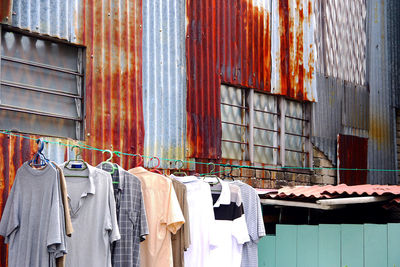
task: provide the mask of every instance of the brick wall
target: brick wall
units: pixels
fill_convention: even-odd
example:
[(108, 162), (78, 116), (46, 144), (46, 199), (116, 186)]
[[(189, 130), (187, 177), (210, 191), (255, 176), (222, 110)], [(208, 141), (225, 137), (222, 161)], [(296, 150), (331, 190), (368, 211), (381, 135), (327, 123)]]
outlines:
[[(265, 170), (243, 169), (233, 169), (232, 174), (233, 178), (247, 183), (256, 188), (280, 188), (284, 186), (313, 185), (321, 185), (336, 184), (337, 173), (336, 170), (330, 169), (317, 169), (320, 167), (331, 168), (335, 167), (333, 165), (322, 152), (314, 148), (314, 170), (310, 171), (306, 170), (291, 170), (283, 169), (285, 170), (271, 169)], [(237, 161), (229, 161), (224, 163), (236, 165), (249, 165), (249, 163)], [(230, 174), (230, 168), (220, 168), (221, 171), (225, 170), (225, 172), (220, 172), (226, 174)], [(265, 166), (259, 166), (263, 168), (269, 168)], [(219, 177), (224, 177), (222, 174)]]

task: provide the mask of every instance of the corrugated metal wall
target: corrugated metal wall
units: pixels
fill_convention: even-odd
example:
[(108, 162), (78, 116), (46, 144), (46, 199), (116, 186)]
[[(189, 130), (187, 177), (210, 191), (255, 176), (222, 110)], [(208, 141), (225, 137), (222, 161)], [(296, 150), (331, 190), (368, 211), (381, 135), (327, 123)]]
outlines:
[[(395, 124), (395, 117), (392, 99), (392, 93), (389, 84), (388, 73), (389, 69), (387, 35), (387, 1), (373, 0), (368, 1), (369, 45), (368, 46), (369, 52), (368, 69), (370, 92), (370, 117), (369, 115), (370, 125), (368, 151), (369, 168), (392, 169), (396, 169), (395, 140), (394, 130)], [(387, 183), (392, 184), (397, 183), (395, 172), (369, 172), (368, 183), (376, 183), (383, 184)]]
[[(185, 0), (143, 0), (143, 100), (145, 133), (145, 154), (165, 158), (184, 159), (186, 148), (186, 69), (185, 46)], [(175, 164), (168, 166), (169, 162), (163, 161), (161, 167), (166, 168), (170, 167), (174, 168)]]
[(333, 77), (357, 84), (365, 85), (367, 83), (366, 74), (367, 42), (366, 21), (367, 11), (366, 0), (354, 0), (348, 1), (327, 0), (323, 1), (315, 1), (315, 14), (317, 27), (315, 33), (315, 38), (318, 56), (317, 65), (317, 72)]
[(317, 74), (317, 86), (318, 102), (313, 104), (312, 130), (313, 134), (312, 141), (315, 146), (320, 150), (336, 165), (337, 134), (346, 134), (364, 137), (368, 137), (369, 121), (369, 94), (367, 86), (356, 85), (330, 76), (325, 76), (321, 74)]
[[(245, 87), (276, 94), (282, 94), (295, 99), (312, 101), (316, 100), (315, 87), (314, 59), (315, 53), (313, 43), (313, 0), (298, 0), (272, 1), (272, 16), (276, 22), (270, 22), (271, 14), (271, 1), (263, 0), (253, 1), (249, 0), (217, 1), (213, 0), (199, 1), (187, 0), (187, 31), (186, 50), (188, 62), (188, 95), (187, 99), (189, 156), (200, 158), (217, 158), (221, 157), (220, 144), (221, 135), (220, 116), (220, 83), (230, 84), (239, 87)], [(279, 69), (270, 69), (276, 64), (271, 61), (271, 55), (279, 65)], [(279, 40), (271, 46), (271, 37), (277, 36)], [(294, 22), (298, 22), (300, 26), (295, 26)], [(274, 87), (270, 88), (273, 81)]]
[(390, 77), (389, 79), (390, 85), (395, 102), (394, 104), (396, 108), (400, 108), (400, 52), (399, 54), (400, 46), (400, 1), (394, 0), (387, 0), (387, 16), (388, 20), (387, 25), (388, 43), (389, 61), (390, 62), (389, 69), (389, 73)]
[(366, 57), (367, 53), (366, 40), (367, 29), (366, 24), (366, 17), (367, 9), (365, 0), (345, 1), (337, 1), (329, 0), (325, 1), (316, 1), (314, 6), (316, 22), (315, 33), (315, 42), (317, 53), (317, 86), (318, 102), (313, 104), (313, 144), (326, 155), (336, 165), (337, 134), (348, 134), (363, 137), (368, 137), (369, 121), (369, 91), (367, 85), (366, 67), (367, 63)]
[(300, 100), (317, 101), (316, 89), (315, 68), (316, 52), (314, 38), (315, 19), (314, 16), (314, 0), (272, 0), (272, 11), (271, 38), (272, 42), (271, 61), (272, 68), (271, 79), (271, 93), (283, 95)]
[[(17, 27), (45, 35), (49, 35), (68, 40), (74, 43), (86, 46), (86, 138), (86, 143), (97, 148), (109, 148), (130, 153), (143, 153), (144, 132), (142, 94), (142, 0), (125, 0), (99, 1), (89, 0), (47, 1), (13, 0), (13, 7), (12, 26)], [(17, 169), (25, 160), (31, 157), (31, 151), (35, 151), (34, 142), (13, 137), (10, 139), (0, 133), (0, 154), (1, 192), (0, 203), (3, 210), (10, 186), (11, 186)], [(100, 163), (105, 157), (99, 152), (85, 152), (83, 156), (85, 160), (94, 165)], [(121, 158), (115, 157), (115, 161), (121, 164), (125, 168), (132, 168), (135, 158), (122, 156)], [(0, 256), (1, 266), (6, 266), (5, 247), (0, 240)], [(61, 148), (58, 154), (62, 155), (65, 148)]]

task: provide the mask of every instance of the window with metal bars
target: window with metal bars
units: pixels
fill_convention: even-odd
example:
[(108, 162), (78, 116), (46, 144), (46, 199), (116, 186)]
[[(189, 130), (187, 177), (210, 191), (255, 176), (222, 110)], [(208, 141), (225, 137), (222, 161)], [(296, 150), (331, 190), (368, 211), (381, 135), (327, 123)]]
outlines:
[(259, 93), (252, 89), (248, 89), (238, 88), (222, 84), (221, 89), (222, 153), (223, 159), (233, 159), (278, 166), (293, 167), (312, 167), (312, 146), (310, 142), (310, 129), (311, 107), (309, 103), (304, 103), (287, 99), (281, 96)]
[(83, 139), (84, 107), (84, 48), (35, 36), (12, 31), (0, 25), (0, 129), (26, 133), (63, 137), (67, 137), (75, 139)]

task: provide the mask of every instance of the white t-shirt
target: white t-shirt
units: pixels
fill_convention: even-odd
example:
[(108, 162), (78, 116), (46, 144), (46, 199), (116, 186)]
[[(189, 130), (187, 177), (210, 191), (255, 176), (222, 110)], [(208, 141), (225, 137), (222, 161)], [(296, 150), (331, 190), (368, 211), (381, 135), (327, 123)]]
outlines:
[(215, 236), (213, 232), (216, 226), (215, 223), (212, 198), (209, 184), (206, 183), (194, 176), (179, 177), (171, 175), (171, 176), (185, 185), (187, 189), (187, 201), (189, 209), (190, 235), (191, 244), (188, 249), (184, 253), (184, 261), (186, 267), (196, 267), (211, 266), (210, 259), (210, 249), (214, 247), (214, 238)]

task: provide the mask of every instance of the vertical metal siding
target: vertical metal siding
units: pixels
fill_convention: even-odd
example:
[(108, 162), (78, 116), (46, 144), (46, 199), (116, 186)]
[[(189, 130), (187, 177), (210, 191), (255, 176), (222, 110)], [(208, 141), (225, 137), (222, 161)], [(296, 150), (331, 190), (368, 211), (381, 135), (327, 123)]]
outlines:
[(350, 83), (334, 77), (327, 77), (321, 74), (317, 74), (317, 90), (319, 101), (313, 104), (313, 116), (312, 123), (313, 135), (312, 140), (313, 144), (329, 158), (336, 165), (336, 142), (338, 134), (348, 134), (363, 137), (368, 137), (369, 121), (369, 94), (367, 86), (363, 86)]
[(0, 3), (0, 22), (2, 22), (7, 23), (11, 17), (11, 9), (13, 0), (2, 0)]
[(314, 13), (314, 0), (272, 0), (272, 23), (271, 38), (272, 42), (271, 61), (272, 66), (271, 89), (271, 93), (283, 95), (300, 100), (317, 101), (316, 86), (315, 69), (316, 51), (314, 39), (315, 22)]
[(387, 20), (388, 41), (389, 63), (390, 61), (389, 70), (389, 77), (390, 85), (394, 98), (394, 104), (396, 108), (400, 108), (400, 53), (398, 52), (400, 49), (400, 15), (400, 2), (396, 0), (387, 0)]
[[(165, 158), (184, 159), (186, 146), (186, 71), (185, 44), (185, 0), (143, 0), (143, 95), (145, 135), (145, 155), (151, 155)], [(163, 161), (161, 167), (168, 168), (168, 162)]]
[[(368, 43), (369, 54), (368, 67), (370, 95), (370, 117), (369, 115), (370, 125), (368, 151), (368, 156), (369, 168), (390, 169), (395, 169), (395, 138), (393, 130), (395, 126), (394, 119), (394, 110), (392, 104), (392, 97), (388, 81), (388, 71), (389, 63), (387, 60), (387, 19), (386, 7), (387, 1), (376, 0), (372, 0), (368, 2), (369, 45)], [(368, 179), (368, 183), (387, 184), (397, 184), (395, 172), (369, 172)]]

